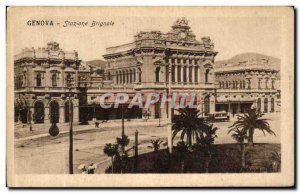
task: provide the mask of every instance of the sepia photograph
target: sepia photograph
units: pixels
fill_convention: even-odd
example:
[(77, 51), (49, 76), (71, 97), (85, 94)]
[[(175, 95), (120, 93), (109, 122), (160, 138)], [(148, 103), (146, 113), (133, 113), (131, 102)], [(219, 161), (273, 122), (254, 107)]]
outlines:
[(7, 10), (7, 109), (7, 177), (9, 187), (225, 187), (232, 186), (285, 187), (294, 186), (294, 7), (27, 7), (9, 6)]

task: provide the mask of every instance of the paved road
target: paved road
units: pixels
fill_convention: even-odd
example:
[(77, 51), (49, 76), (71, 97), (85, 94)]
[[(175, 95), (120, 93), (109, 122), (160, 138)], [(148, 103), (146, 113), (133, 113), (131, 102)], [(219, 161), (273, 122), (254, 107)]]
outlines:
[[(47, 173), (52, 174), (68, 173), (68, 156), (69, 140), (67, 132), (55, 138), (49, 137), (43, 137), (31, 140), (15, 141), (15, 167), (16, 173), (29, 174), (34, 173), (43, 174)], [(116, 123), (111, 126), (107, 125), (100, 129), (93, 129), (92, 125), (90, 130), (85, 131), (81, 133), (74, 134), (74, 172), (78, 174), (77, 166), (83, 163), (88, 164), (92, 162), (98, 164), (97, 173), (104, 173), (106, 167), (108, 167), (110, 163), (110, 159), (103, 153), (103, 146), (107, 143), (114, 143), (116, 137), (120, 136), (121, 130), (120, 131), (121, 126)], [(139, 133), (140, 151), (152, 151), (146, 146), (150, 145), (150, 139), (162, 138), (166, 140), (167, 136), (167, 131), (166, 126), (157, 127), (158, 123), (138, 123), (138, 126), (134, 126), (134, 123), (125, 123), (126, 133), (130, 139), (130, 143), (128, 147), (132, 147), (134, 139), (134, 133), (138, 127)], [(276, 117), (271, 117), (272, 121), (270, 121), (271, 126), (277, 136), (273, 136), (267, 135), (265, 138), (261, 132), (256, 132), (254, 138), (255, 142), (272, 143), (280, 143), (280, 118)], [(235, 141), (227, 134), (228, 130), (228, 126), (232, 125), (233, 121), (229, 122), (214, 123), (216, 124), (214, 125), (220, 128), (217, 133), (218, 137), (215, 143), (232, 143)]]

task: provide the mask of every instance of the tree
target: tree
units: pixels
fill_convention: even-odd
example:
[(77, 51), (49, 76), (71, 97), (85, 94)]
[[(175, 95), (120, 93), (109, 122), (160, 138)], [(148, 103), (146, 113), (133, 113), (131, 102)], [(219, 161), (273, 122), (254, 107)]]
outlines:
[(154, 152), (157, 152), (160, 148), (160, 144), (164, 141), (159, 138), (155, 140), (151, 139), (151, 146), (147, 146), (150, 148), (154, 149)]
[(245, 145), (244, 140), (247, 139), (247, 134), (246, 130), (243, 129), (233, 128), (228, 131), (228, 135), (230, 133), (232, 133), (232, 138), (236, 140), (240, 145), (241, 149), (241, 168), (244, 169), (246, 165), (245, 162)]
[(249, 145), (253, 145), (253, 137), (255, 129), (262, 131), (265, 136), (265, 132), (275, 135), (275, 134), (271, 129), (269, 123), (268, 124), (269, 119), (267, 119), (261, 118), (265, 115), (259, 112), (255, 110), (257, 109), (251, 109), (247, 112), (249, 113), (245, 113), (242, 115), (237, 115), (237, 121), (231, 126), (228, 128), (236, 128), (245, 130), (248, 134), (248, 143)]
[(185, 162), (184, 157), (185, 159), (185, 155), (188, 151), (188, 148), (185, 143), (184, 141), (179, 141), (177, 144), (176, 149), (179, 155), (180, 165), (181, 174), (182, 173), (184, 173), (185, 167)]
[(213, 126), (213, 124), (209, 124), (208, 126), (202, 128), (202, 133), (201, 131), (198, 139), (197, 137), (197, 145), (203, 150), (205, 155), (206, 155), (205, 166), (206, 167), (204, 169), (207, 174), (209, 171), (209, 165), (211, 161), (212, 157), (211, 150), (213, 143), (214, 145), (215, 138), (217, 138), (216, 132), (219, 128)]
[(129, 140), (128, 136), (124, 135), (122, 135), (121, 138), (116, 138), (118, 146), (121, 148), (120, 164), (121, 173), (123, 173), (123, 169), (126, 167), (126, 163), (128, 156), (127, 157), (127, 152), (125, 151), (125, 147), (129, 144)]
[(107, 145), (106, 143), (103, 150), (106, 155), (110, 157), (111, 157), (112, 167), (112, 173), (114, 173), (114, 158), (117, 154), (118, 156), (118, 144), (114, 144), (108, 143)]
[(173, 132), (173, 140), (179, 132), (181, 132), (181, 136), (180, 137), (183, 141), (186, 137), (186, 145), (190, 147), (192, 146), (193, 140), (198, 139), (204, 128), (208, 127), (208, 123), (203, 119), (205, 118), (200, 117), (200, 111), (195, 108), (191, 108), (185, 107), (187, 108), (182, 108), (178, 110), (179, 114), (178, 115), (174, 115), (172, 122), (173, 122), (172, 128)]
[(271, 152), (271, 156), (270, 158), (272, 162), (272, 171), (275, 172), (280, 172), (281, 168), (281, 154), (276, 151), (272, 151), (274, 152)]

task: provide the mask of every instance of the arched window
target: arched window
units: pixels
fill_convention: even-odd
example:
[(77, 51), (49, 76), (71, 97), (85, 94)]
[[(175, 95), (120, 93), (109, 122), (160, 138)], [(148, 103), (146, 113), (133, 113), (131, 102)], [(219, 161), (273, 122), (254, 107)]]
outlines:
[(123, 84), (125, 84), (126, 83), (125, 78), (126, 74), (125, 76), (125, 71), (122, 71), (123, 80)]
[(274, 112), (274, 105), (275, 107), (274, 102), (274, 98), (271, 98), (271, 112)]
[(222, 83), (220, 81), (219, 83), (219, 87), (221, 90), (222, 86)]
[(195, 74), (194, 73), (195, 79), (195, 83), (198, 83), (198, 66), (196, 66), (194, 70), (195, 70), (194, 72)]
[(136, 71), (137, 70), (133, 69), (133, 81), (136, 82)]
[(107, 75), (108, 80), (111, 80), (111, 75), (109, 71)]
[(234, 80), (232, 84), (234, 84), (232, 86), (234, 90), (235, 88), (235, 82)]
[(59, 121), (59, 106), (58, 102), (54, 101), (52, 101), (49, 106), (50, 106), (50, 119), (51, 123), (58, 123)]
[(42, 77), (40, 73), (38, 73), (36, 77), (36, 86), (38, 87), (42, 86)]
[(177, 66), (172, 65), (171, 69), (172, 71), (172, 78), (171, 76), (172, 80), (171, 78), (172, 82), (175, 82), (175, 67)]
[(130, 83), (132, 83), (132, 77), (133, 79), (132, 74), (132, 69), (130, 69)]
[(228, 89), (229, 88), (229, 84), (227, 80), (226, 82), (226, 88)]
[(244, 79), (243, 81), (243, 89), (247, 88), (246, 87), (246, 83)]
[(275, 80), (272, 80), (271, 85), (272, 83), (272, 89), (275, 89)]
[(156, 82), (160, 82), (160, 67), (157, 67), (155, 71), (155, 80)]
[(181, 82), (181, 66), (178, 66), (177, 73), (177, 80), (178, 78), (177, 82)]
[(187, 67), (185, 66), (183, 66), (183, 82), (186, 83), (187, 81)]
[(260, 112), (261, 112), (261, 99), (259, 97), (257, 100), (257, 111)]
[[(52, 86), (55, 87), (57, 86), (57, 74), (56, 73), (52, 75)], [(70, 75), (70, 74), (69, 73), (69, 75)], [(67, 80), (68, 80), (68, 79), (67, 78)]]
[(138, 68), (138, 82), (141, 83), (142, 81), (142, 73), (141, 68)]
[(208, 83), (209, 81), (209, 74), (210, 70), (208, 68), (205, 73), (205, 83)]
[(37, 123), (44, 123), (44, 106), (43, 102), (39, 101), (35, 103), (34, 108), (34, 122)]
[(266, 79), (265, 82), (265, 88), (268, 89), (268, 79)]
[(119, 75), (117, 71), (116, 74), (116, 83), (119, 84), (119, 76), (118, 78)]
[(258, 83), (258, 89), (261, 89), (261, 80), (259, 78)]
[(204, 113), (206, 114), (210, 113), (210, 96), (209, 95), (205, 97), (204, 100)]
[(248, 89), (251, 89), (251, 81), (252, 80), (248, 79)]
[(268, 112), (268, 99), (266, 97), (264, 100), (264, 112)]
[(193, 81), (192, 78), (192, 68), (194, 67), (190, 66), (189, 69), (189, 82), (191, 83)]
[[(67, 74), (66, 81), (66, 85), (68, 86), (71, 82), (72, 81), (71, 78), (71, 74)], [(53, 77), (52, 76), (52, 78), (53, 78)], [(53, 81), (52, 82), (53, 84)]]
[(129, 72), (130, 71), (126, 70), (126, 82), (128, 85), (129, 81)]

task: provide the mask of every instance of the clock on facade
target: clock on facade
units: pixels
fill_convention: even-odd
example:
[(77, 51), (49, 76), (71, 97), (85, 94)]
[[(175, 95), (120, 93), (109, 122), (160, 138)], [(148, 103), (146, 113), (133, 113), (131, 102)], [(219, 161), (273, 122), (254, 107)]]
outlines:
[(187, 36), (188, 35), (184, 32), (180, 32), (179, 35), (180, 40), (181, 39), (185, 39)]

